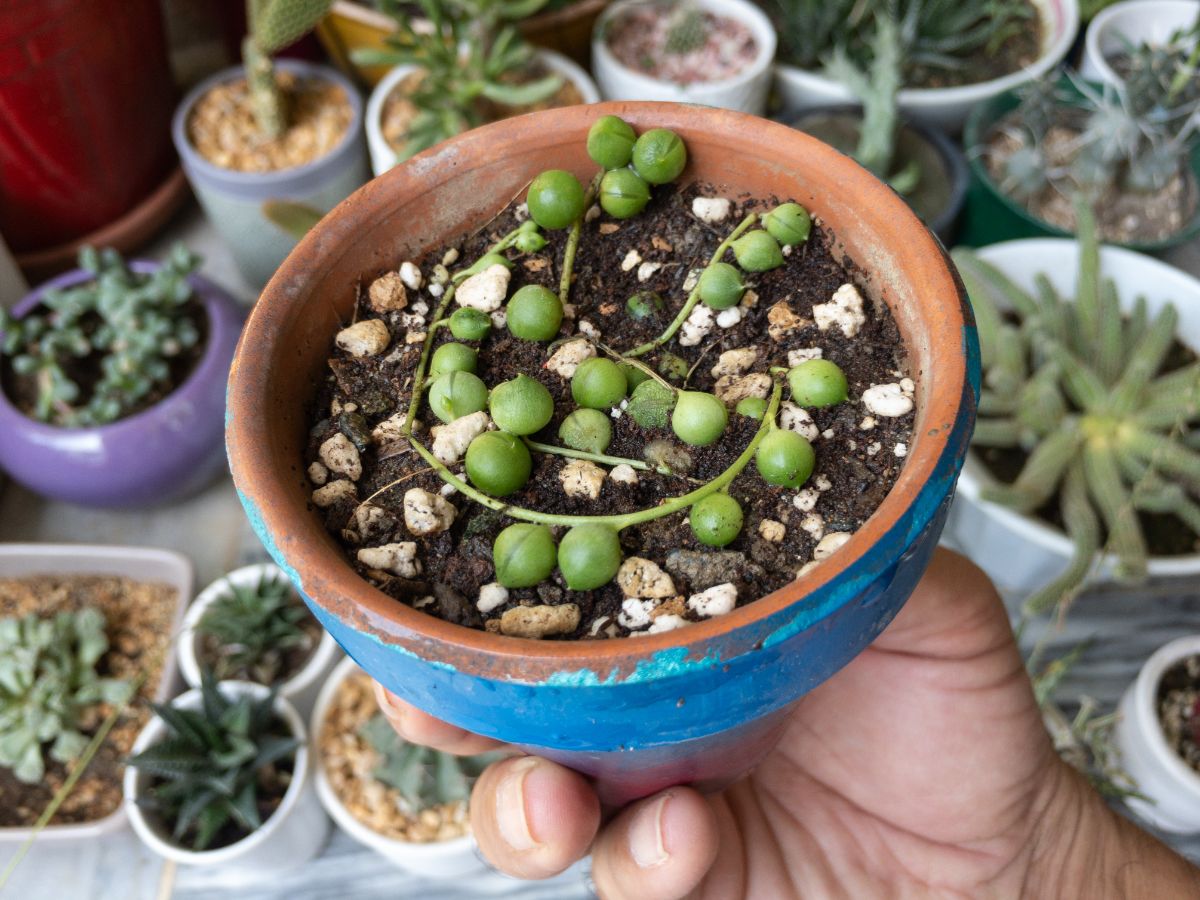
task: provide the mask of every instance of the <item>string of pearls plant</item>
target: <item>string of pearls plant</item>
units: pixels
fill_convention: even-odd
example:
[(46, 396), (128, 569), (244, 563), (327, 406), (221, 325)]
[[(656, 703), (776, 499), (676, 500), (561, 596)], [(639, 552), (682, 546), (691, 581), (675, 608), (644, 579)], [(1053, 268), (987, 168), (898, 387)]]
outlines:
[[(725, 471), (689, 491), (648, 508), (612, 515), (554, 514), (524, 507), (504, 500), (524, 487), (532, 472), (531, 451), (680, 477), (668, 460), (638, 460), (606, 455), (613, 431), (608, 411), (627, 400), (626, 410), (641, 427), (670, 427), (682, 443), (699, 448), (716, 443), (730, 424), (726, 404), (712, 393), (678, 388), (638, 359), (668, 344), (700, 302), (717, 311), (739, 304), (747, 288), (742, 274), (767, 272), (785, 262), (781, 245), (796, 246), (808, 240), (812, 221), (804, 207), (787, 202), (762, 215), (750, 212), (719, 244), (679, 312), (657, 337), (621, 353), (585, 336), (591, 352), (576, 365), (570, 384), (576, 408), (559, 427), (560, 447), (531, 439), (554, 418), (554, 399), (539, 381), (523, 374), (490, 388), (476, 375), (477, 351), (465, 344), (448, 341), (433, 351), (437, 328), (447, 326), (457, 340), (481, 340), (493, 326), (489, 315), (466, 305), (446, 315), (468, 279), (501, 275), (494, 267), (512, 268), (504, 251), (537, 252), (547, 244), (541, 230), (568, 229), (558, 293), (537, 285), (524, 285), (507, 302), (504, 325), (515, 338), (547, 342), (556, 338), (570, 294), (573, 267), (587, 210), (596, 202), (612, 217), (625, 220), (641, 213), (651, 198), (651, 186), (674, 182), (686, 166), (687, 152), (681, 137), (668, 129), (654, 128), (638, 136), (628, 123), (612, 115), (597, 119), (587, 137), (588, 154), (602, 169), (586, 190), (571, 172), (548, 169), (531, 180), (526, 198), (530, 219), (496, 241), (477, 261), (453, 275), (436, 310), (417, 365), (403, 433), (415, 452), (450, 486), (481, 505), (518, 521), (501, 531), (492, 547), (497, 581), (506, 588), (532, 587), (550, 576), (556, 565), (571, 590), (593, 590), (613, 579), (622, 562), (619, 531), (688, 509), (691, 531), (704, 544), (717, 547), (731, 543), (741, 531), (744, 513), (727, 489), (753, 460), (764, 482), (798, 489), (810, 478), (816, 455), (807, 438), (776, 423), (786, 381), (794, 401), (810, 408), (835, 405), (847, 399), (847, 377), (834, 363), (819, 359), (772, 371), (769, 397), (737, 404), (736, 413), (762, 422), (744, 450)], [(485, 430), (473, 438), (465, 452), (465, 478), (454, 472), (412, 433), (425, 389), (433, 413), (446, 424), (486, 409), (498, 430)], [(629, 299), (627, 310), (635, 320), (662, 308), (661, 297), (640, 292)], [(688, 374), (687, 362), (665, 352), (659, 371), (683, 378)], [(556, 545), (550, 526), (569, 528)], [(732, 250), (737, 266), (722, 260)]]

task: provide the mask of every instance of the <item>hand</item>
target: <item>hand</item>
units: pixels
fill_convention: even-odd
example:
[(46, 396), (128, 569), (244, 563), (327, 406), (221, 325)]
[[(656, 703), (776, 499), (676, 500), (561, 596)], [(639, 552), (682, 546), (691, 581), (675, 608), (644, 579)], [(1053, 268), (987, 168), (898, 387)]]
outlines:
[[(493, 765), (479, 778), (471, 798), (471, 824), (484, 853), (499, 869), (522, 878), (543, 878), (557, 873), (592, 850), (596, 886), (604, 900), (668, 900), (690, 896), (720, 900), (739, 898), (930, 896), (1100, 896), (1116, 887), (1110, 868), (1130, 887), (1172, 884), (1159, 878), (1200, 878), (1180, 858), (1110, 814), (1100, 800), (1055, 754), (1045, 730), (1003, 606), (986, 577), (960, 556), (939, 550), (924, 578), (898, 617), (864, 653), (797, 704), (778, 746), (749, 776), (721, 793), (706, 797), (683, 785), (636, 802), (602, 825), (599, 804), (585, 777), (544, 759), (521, 755)], [(501, 745), (432, 718), (379, 689), (380, 705), (403, 737), (451, 752), (478, 753)], [(1096, 878), (1097, 892), (1083, 893), (1088, 878)], [(1121, 858), (1125, 850), (1138, 854), (1133, 864)]]

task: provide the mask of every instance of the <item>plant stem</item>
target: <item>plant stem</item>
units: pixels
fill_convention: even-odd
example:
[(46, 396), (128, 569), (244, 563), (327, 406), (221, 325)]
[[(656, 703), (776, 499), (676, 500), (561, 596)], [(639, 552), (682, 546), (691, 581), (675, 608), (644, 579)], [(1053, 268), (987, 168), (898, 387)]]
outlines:
[(410, 439), (411, 445), (444, 481), (478, 503), (512, 518), (539, 524), (572, 527), (585, 524), (604, 524), (619, 530), (683, 511), (700, 500), (725, 488), (743, 471), (753, 458), (759, 444), (774, 423), (781, 399), (781, 382), (776, 381), (763, 422), (748, 446), (729, 468), (696, 490), (664, 502), (657, 506), (630, 513), (598, 516), (550, 514), (515, 506), (481, 492), (456, 475), (416, 439)]
[(576, 256), (581, 237), (582, 224), (587, 212), (595, 201), (595, 197), (603, 174), (597, 172), (584, 195), (583, 210), (578, 217), (572, 224), (565, 249), (560, 280), (559, 293), (560, 302), (565, 307), (569, 300), (574, 261)]
[[(623, 356), (627, 358), (644, 355), (660, 347), (673, 337), (691, 313), (699, 300), (699, 286), (698, 282), (689, 295), (687, 300), (675, 318), (659, 337), (625, 352)], [(716, 249), (711, 257), (709, 265), (719, 262), (735, 240), (758, 220), (758, 213), (750, 213), (742, 221)]]
[(284, 97), (277, 83), (271, 58), (258, 47), (253, 37), (248, 35), (243, 40), (242, 48), (244, 67), (256, 123), (260, 131), (269, 139), (276, 139), (282, 135), (286, 126), (286, 113)]
[(652, 466), (644, 461), (618, 457), (584, 451), (536, 442), (526, 438), (525, 442), (530, 449), (549, 454), (601, 463), (614, 466), (623, 464), (642, 471), (654, 471), (660, 474), (670, 476), (679, 474), (664, 466)]

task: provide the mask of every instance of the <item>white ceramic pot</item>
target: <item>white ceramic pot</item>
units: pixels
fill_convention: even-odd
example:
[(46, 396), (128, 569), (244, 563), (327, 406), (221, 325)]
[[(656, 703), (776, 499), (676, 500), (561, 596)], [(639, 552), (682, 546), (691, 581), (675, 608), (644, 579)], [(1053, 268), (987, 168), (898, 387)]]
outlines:
[[(1079, 24), (1078, 0), (1032, 0), (1044, 24), (1041, 56), (1029, 67), (985, 82), (948, 88), (906, 88), (898, 92), (898, 105), (905, 116), (952, 134), (960, 132), (970, 111), (977, 105), (1005, 91), (1041, 77), (1061, 62), (1073, 43)], [(776, 85), (785, 113), (789, 114), (814, 106), (858, 102), (844, 86), (821, 73), (779, 63), (775, 65)]]
[[(259, 829), (242, 840), (224, 847), (199, 852), (186, 848), (172, 839), (169, 827), (138, 806), (138, 800), (147, 789), (152, 776), (131, 767), (126, 767), (123, 784), (125, 809), (139, 839), (160, 856), (182, 864), (200, 866), (221, 866), (225, 876), (255, 878), (291, 871), (316, 856), (327, 840), (330, 826), (315, 792), (312, 774), (312, 759), (308, 751), (305, 724), (291, 704), (277, 695), (274, 710), (300, 742), (295, 758), (292, 781), (280, 805)], [(156, 716), (140, 733), (132, 750), (136, 754), (161, 741), (167, 734), (166, 725)], [(218, 686), (225, 695), (264, 697), (269, 689), (249, 682), (225, 681)], [(172, 705), (195, 710), (202, 703), (200, 690), (190, 690), (176, 698)]]
[[(995, 481), (973, 453), (968, 456), (959, 480), (947, 528), (948, 536), (1006, 592), (1023, 598), (1048, 583), (1067, 568), (1074, 546), (1063, 532), (1034, 518), (981, 499), (981, 489)], [(1200, 352), (1200, 281), (1163, 262), (1126, 249), (1104, 245), (1101, 249), (1102, 276), (1114, 279), (1123, 309), (1130, 309), (1139, 293), (1145, 295), (1151, 316), (1171, 301), (1179, 314), (1178, 338), (1192, 349)], [(1077, 242), (1068, 239), (1046, 238), (1009, 241), (977, 249), (978, 256), (998, 267), (1021, 288), (1034, 290), (1034, 275), (1044, 272), (1061, 296), (1075, 295), (1079, 250)], [(1149, 573), (1153, 576), (1200, 576), (1200, 555), (1150, 558)], [(1096, 576), (1104, 580), (1111, 577), (1112, 566), (1108, 561), (1097, 568)]]
[[(242, 567), (211, 583), (198, 595), (185, 614), (184, 625), (179, 638), (178, 653), (180, 668), (188, 687), (197, 688), (201, 685), (201, 671), (197, 652), (198, 636), (196, 628), (200, 619), (212, 604), (227, 592), (229, 583), (239, 586), (255, 587), (263, 577), (288, 580), (286, 574), (274, 563), (262, 563)], [(278, 694), (295, 707), (302, 717), (308, 716), (327, 677), (343, 654), (331, 635), (322, 629), (317, 646), (303, 667), (280, 685)]]
[(1108, 57), (1126, 49), (1130, 43), (1135, 46), (1144, 43), (1163, 44), (1177, 31), (1191, 26), (1200, 14), (1200, 5), (1194, 0), (1128, 0), (1108, 7), (1096, 15), (1088, 26), (1080, 69), (1081, 75), (1088, 80), (1118, 84), (1122, 81), (1108, 62)]
[[(39, 574), (97, 574), (121, 576), (138, 581), (167, 583), (176, 593), (176, 609), (172, 624), (172, 633), (180, 627), (185, 606), (193, 588), (193, 570), (191, 562), (180, 554), (168, 550), (134, 547), (69, 544), (15, 544), (0, 544), (0, 578), (21, 578)], [(0, 828), (0, 846), (22, 844), (35, 838), (40, 843), (45, 841), (92, 839), (118, 831), (126, 824), (126, 812), (123, 805), (103, 819), (75, 824), (52, 824), (36, 832), (33, 828)], [(169, 642), (155, 696), (156, 702), (165, 702), (177, 693), (179, 681), (176, 665), (176, 646)]]
[(734, 77), (718, 81), (682, 85), (657, 79), (630, 68), (618, 60), (609, 48), (605, 37), (610, 24), (631, 8), (644, 4), (644, 0), (624, 0), (609, 6), (597, 21), (592, 34), (592, 67), (605, 100), (633, 100), (683, 102), (737, 110), (757, 115), (763, 114), (771, 81), (771, 67), (776, 51), (777, 35), (769, 19), (757, 6), (744, 0), (697, 0), (695, 5), (702, 10), (739, 21), (750, 29), (758, 48), (757, 57)]
[(1155, 652), (1142, 667), (1137, 678), (1124, 694), (1118, 708), (1120, 715), (1114, 730), (1114, 740), (1124, 769), (1136, 782), (1138, 791), (1154, 802), (1131, 798), (1126, 801), (1127, 805), (1142, 818), (1157, 828), (1178, 833), (1200, 833), (1200, 775), (1183, 761), (1168, 744), (1157, 713), (1156, 695), (1162, 675), (1179, 660), (1200, 652), (1200, 635), (1191, 635), (1168, 643)]
[[(384, 103), (396, 85), (414, 71), (418, 67), (411, 65), (401, 65), (392, 69), (373, 89), (368, 100), (366, 111), (366, 136), (372, 171), (376, 177), (397, 165), (396, 152), (383, 136), (381, 122)], [(544, 49), (536, 49), (536, 59), (553, 73), (557, 74), (574, 84), (586, 104), (598, 102), (600, 97), (596, 84), (584, 69), (570, 59), (556, 52)]]

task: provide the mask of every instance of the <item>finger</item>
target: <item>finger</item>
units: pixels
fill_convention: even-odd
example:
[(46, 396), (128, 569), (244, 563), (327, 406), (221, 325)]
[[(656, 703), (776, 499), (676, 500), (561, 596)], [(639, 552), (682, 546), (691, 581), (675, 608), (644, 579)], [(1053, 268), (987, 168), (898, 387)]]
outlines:
[(525, 756), (502, 761), (489, 767), (476, 782), (470, 802), (471, 828), (485, 857), (500, 870), (513, 876), (530, 879), (547, 878), (559, 873), (586, 855), (599, 826), (600, 810), (596, 795), (582, 775), (540, 757)]
[(718, 830), (714, 814), (702, 796), (692, 788), (676, 787), (630, 806), (603, 830), (593, 852), (593, 877), (600, 895), (605, 900), (677, 900), (688, 895), (697, 887), (715, 861), (718, 847)]
[(430, 747), (437, 750), (458, 755), (472, 755), (502, 748), (508, 746), (495, 740), (469, 732), (438, 719), (401, 700), (376, 682), (374, 686), (376, 699), (380, 709), (399, 735), (409, 742)]

